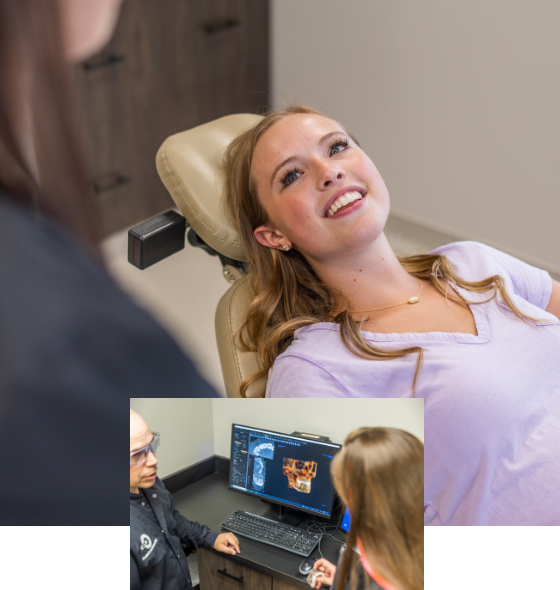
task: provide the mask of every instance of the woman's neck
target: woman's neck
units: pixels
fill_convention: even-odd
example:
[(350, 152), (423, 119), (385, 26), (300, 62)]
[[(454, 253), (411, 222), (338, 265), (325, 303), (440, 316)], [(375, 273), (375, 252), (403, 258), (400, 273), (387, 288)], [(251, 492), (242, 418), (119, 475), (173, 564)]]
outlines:
[[(348, 300), (349, 309), (359, 310), (376, 308), (394, 304), (414, 296), (418, 290), (418, 281), (406, 272), (395, 255), (383, 232), (378, 238), (363, 251), (343, 256), (320, 261), (309, 261), (315, 272), (325, 284), (338, 291)], [(345, 305), (339, 311), (346, 309)]]

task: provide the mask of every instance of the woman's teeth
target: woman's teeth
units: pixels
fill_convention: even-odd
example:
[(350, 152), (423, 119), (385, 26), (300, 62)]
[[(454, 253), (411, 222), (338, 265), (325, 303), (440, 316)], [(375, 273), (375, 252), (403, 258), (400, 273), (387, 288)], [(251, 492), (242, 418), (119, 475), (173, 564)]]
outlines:
[(357, 200), (361, 200), (363, 198), (361, 194), (357, 191), (350, 191), (341, 196), (337, 199), (335, 201), (327, 212), (327, 216), (332, 216), (336, 213), (338, 209), (351, 203)]

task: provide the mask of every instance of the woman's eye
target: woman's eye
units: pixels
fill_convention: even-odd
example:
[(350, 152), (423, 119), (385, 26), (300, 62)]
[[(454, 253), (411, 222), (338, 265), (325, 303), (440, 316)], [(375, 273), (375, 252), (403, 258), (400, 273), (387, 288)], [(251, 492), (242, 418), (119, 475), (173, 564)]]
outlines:
[(296, 170), (291, 170), (293, 171), (289, 171), (283, 176), (281, 180), (282, 184), (287, 185), (289, 185), (299, 178), (300, 174), (302, 173)]
[(339, 141), (332, 145), (329, 150), (329, 156), (333, 157), (332, 156), (342, 151), (348, 147), (348, 141), (344, 140), (345, 141)]

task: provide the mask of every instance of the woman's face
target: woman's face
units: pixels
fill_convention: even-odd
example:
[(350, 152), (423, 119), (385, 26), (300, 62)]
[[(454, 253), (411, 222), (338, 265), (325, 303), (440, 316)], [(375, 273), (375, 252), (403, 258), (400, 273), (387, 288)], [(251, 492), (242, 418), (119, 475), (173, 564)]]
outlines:
[(102, 49), (110, 39), (117, 21), (122, 0), (58, 0), (61, 12), (63, 41), (66, 58), (72, 62), (84, 60)]
[(251, 166), (251, 174), (258, 196), (268, 215), (269, 222), (255, 230), (256, 239), (263, 245), (280, 249), (285, 243), (294, 247), (310, 261), (324, 261), (337, 256), (360, 252), (374, 242), (383, 231), (389, 212), (389, 198), (387, 189), (379, 173), (370, 159), (337, 122), (319, 115), (293, 114), (282, 119), (265, 132), (256, 145)]

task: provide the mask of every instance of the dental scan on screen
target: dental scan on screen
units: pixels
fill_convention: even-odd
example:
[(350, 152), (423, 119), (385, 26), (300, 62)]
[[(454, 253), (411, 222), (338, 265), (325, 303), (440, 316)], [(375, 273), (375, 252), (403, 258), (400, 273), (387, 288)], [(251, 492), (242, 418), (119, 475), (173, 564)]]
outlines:
[(283, 473), (288, 477), (288, 487), (292, 488), (304, 493), (310, 493), (311, 489), (311, 480), (316, 477), (317, 469), (317, 463), (313, 461), (304, 461), (287, 458), (283, 458)]

